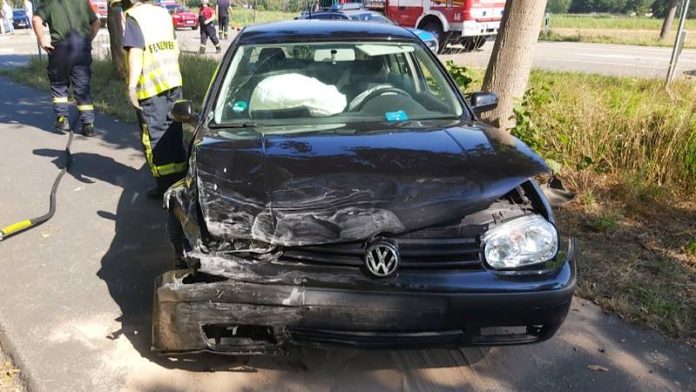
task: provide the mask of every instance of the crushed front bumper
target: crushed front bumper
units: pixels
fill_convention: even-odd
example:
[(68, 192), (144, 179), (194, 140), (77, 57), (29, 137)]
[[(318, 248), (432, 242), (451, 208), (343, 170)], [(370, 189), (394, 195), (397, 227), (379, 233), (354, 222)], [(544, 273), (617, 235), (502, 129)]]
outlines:
[(184, 270), (168, 272), (157, 278), (153, 313), (153, 350), (165, 354), (171, 354), (207, 351), (231, 354), (250, 354), (275, 353), (292, 344), (346, 345), (370, 348), (409, 348), (442, 346), (497, 345), (531, 343), (547, 339), (555, 333), (562, 323), (568, 311), (576, 283), (574, 247), (571, 241), (562, 263), (552, 271), (536, 274), (499, 274), (489, 271), (475, 272), (453, 272), (446, 278), (450, 284), (454, 274), (466, 275), (456, 292), (445, 288), (444, 280), (438, 291), (438, 280), (433, 276), (424, 278), (429, 290), (355, 290), (308, 283), (290, 284), (269, 279), (265, 282), (247, 282), (211, 276), (193, 276)]

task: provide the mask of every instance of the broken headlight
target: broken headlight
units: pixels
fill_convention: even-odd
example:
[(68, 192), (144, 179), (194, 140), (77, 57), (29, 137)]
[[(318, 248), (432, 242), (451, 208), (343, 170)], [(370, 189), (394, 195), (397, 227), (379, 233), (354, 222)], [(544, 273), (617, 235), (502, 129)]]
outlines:
[(488, 230), (482, 238), (484, 249), (485, 260), (492, 267), (496, 269), (512, 269), (548, 261), (556, 255), (558, 247), (558, 235), (555, 226), (539, 215), (530, 215), (512, 220)]

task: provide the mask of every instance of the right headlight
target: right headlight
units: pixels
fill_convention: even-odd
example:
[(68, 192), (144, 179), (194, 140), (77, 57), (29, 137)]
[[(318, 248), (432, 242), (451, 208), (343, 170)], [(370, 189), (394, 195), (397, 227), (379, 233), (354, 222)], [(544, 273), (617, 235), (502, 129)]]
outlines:
[(558, 247), (558, 235), (555, 226), (539, 215), (529, 215), (531, 216), (520, 217), (495, 227), (487, 231), (482, 238), (486, 262), (495, 269), (512, 269), (548, 261), (556, 255)]

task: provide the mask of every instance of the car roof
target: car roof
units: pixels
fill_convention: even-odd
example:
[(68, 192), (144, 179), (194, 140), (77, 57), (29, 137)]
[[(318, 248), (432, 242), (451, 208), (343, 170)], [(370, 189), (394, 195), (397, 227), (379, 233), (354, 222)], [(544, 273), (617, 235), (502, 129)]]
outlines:
[(248, 26), (242, 30), (239, 36), (240, 44), (309, 41), (318, 39), (324, 41), (381, 40), (394, 40), (419, 42), (418, 38), (408, 30), (395, 25), (383, 24), (372, 24), (355, 21), (342, 21), (338, 23), (334, 21), (303, 19), (298, 20), (278, 22)]

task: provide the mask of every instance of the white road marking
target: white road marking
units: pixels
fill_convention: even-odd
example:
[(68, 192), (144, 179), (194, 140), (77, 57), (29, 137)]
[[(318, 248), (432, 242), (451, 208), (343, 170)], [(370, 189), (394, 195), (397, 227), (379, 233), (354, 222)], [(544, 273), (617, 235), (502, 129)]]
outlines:
[[(649, 57), (632, 55), (610, 54), (582, 53), (575, 53), (580, 56), (593, 57), (603, 58), (624, 59), (640, 61), (656, 61), (660, 62), (665, 61), (669, 61), (670, 57), (669, 55), (665, 57)], [(680, 58), (680, 62), (689, 62), (696, 63), (696, 59)]]
[(587, 60), (583, 60), (563, 58), (558, 58), (545, 57), (536, 59), (536, 61), (552, 61), (570, 63), (577, 63), (590, 64), (598, 66), (605, 65), (609, 66), (613, 66), (626, 67), (626, 66), (643, 68), (658, 69), (666, 69), (667, 65), (666, 63), (664, 66), (659, 66), (636, 64), (631, 64), (611, 62), (605, 62), (599, 63), (595, 61)]

